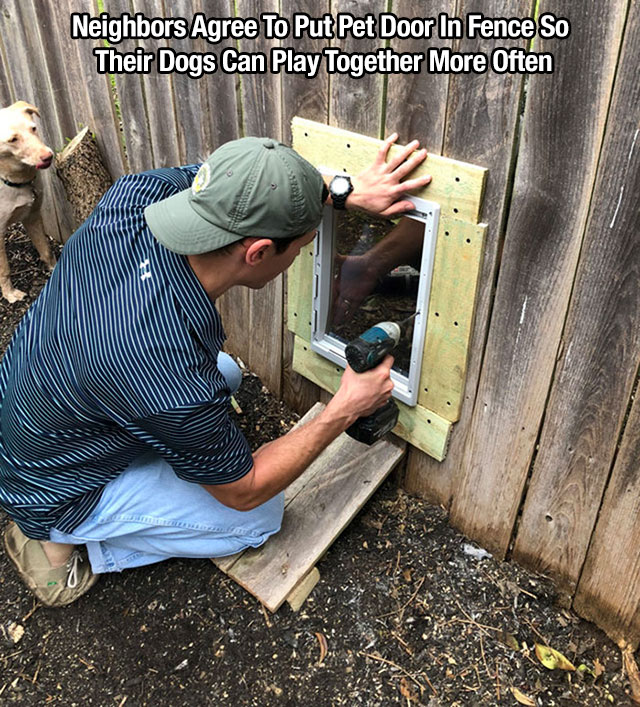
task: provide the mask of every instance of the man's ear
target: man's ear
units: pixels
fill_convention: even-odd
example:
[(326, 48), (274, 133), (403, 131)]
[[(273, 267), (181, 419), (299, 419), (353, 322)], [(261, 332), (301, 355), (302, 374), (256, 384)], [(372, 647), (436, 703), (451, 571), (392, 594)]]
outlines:
[(30, 116), (33, 114), (40, 116), (38, 109), (34, 106), (24, 101), (18, 101), (8, 107), (12, 109), (20, 111), (25, 113)]
[(273, 244), (272, 240), (264, 238), (251, 239), (247, 238), (242, 242), (246, 249), (244, 259), (246, 264), (252, 266), (258, 265), (263, 262)]

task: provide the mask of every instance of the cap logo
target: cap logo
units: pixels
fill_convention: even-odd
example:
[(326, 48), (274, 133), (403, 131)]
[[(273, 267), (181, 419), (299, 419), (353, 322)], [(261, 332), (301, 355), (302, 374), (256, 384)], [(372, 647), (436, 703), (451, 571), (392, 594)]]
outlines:
[(194, 196), (207, 187), (211, 178), (211, 172), (210, 165), (205, 161), (199, 169), (194, 179), (192, 186), (192, 193)]

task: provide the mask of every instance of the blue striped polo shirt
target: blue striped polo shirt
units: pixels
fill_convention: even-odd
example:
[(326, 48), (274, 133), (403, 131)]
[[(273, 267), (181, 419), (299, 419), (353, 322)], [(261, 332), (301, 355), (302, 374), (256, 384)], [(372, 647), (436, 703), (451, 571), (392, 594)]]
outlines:
[(235, 482), (251, 469), (253, 461), (247, 442), (228, 416), (230, 392), (215, 362), (225, 338), (219, 315), (184, 257), (165, 249), (152, 235), (142, 214), (147, 205), (190, 187), (199, 164), (121, 177), (105, 195), (87, 221), (68, 240), (52, 276), (17, 328), (0, 366), (0, 505), (30, 538), (48, 539), (51, 527), (69, 533), (91, 513), (105, 485), (117, 476), (138, 456), (151, 448), (168, 461), (180, 479), (207, 485)]

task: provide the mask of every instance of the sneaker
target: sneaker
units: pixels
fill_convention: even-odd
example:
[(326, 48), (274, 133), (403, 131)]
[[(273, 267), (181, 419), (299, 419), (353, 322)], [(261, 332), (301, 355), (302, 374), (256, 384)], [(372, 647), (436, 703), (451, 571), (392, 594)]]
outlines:
[(57, 568), (52, 567), (39, 540), (31, 539), (25, 536), (14, 522), (5, 529), (4, 540), (6, 551), (22, 580), (44, 606), (51, 607), (58, 607), (70, 604), (91, 588), (100, 576), (92, 573), (88, 558), (78, 549), (73, 550), (67, 563)]

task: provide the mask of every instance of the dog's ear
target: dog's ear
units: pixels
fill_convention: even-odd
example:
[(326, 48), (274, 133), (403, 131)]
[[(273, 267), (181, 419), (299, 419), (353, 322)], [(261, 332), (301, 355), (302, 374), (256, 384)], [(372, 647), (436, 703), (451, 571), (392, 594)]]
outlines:
[(40, 117), (38, 109), (34, 106), (24, 101), (17, 101), (8, 108), (24, 112), (29, 115), (33, 115), (34, 114)]

